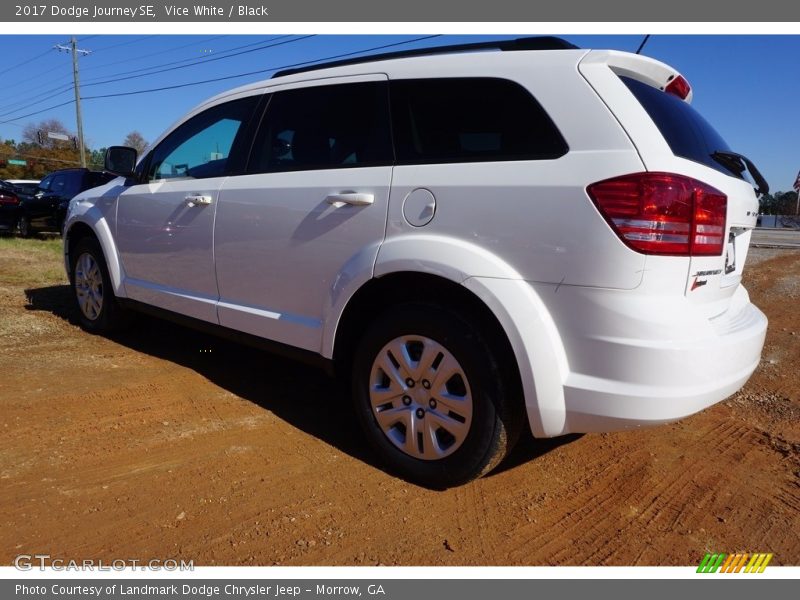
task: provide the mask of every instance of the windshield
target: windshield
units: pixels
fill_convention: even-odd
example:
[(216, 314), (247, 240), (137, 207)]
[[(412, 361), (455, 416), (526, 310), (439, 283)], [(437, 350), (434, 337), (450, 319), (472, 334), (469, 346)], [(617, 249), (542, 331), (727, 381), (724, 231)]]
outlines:
[(675, 96), (628, 77), (620, 77), (647, 112), (665, 139), (675, 155), (704, 164), (728, 175), (743, 179), (742, 170), (737, 170), (731, 165), (725, 165), (714, 159), (714, 153), (730, 151), (729, 146), (716, 130), (689, 104)]

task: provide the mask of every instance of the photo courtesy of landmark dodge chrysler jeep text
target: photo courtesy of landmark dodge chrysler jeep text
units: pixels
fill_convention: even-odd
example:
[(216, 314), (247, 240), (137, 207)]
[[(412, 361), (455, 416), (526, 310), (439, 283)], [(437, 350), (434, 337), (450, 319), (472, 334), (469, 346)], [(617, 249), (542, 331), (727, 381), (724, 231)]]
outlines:
[(624, 429), (675, 421), (722, 400), (741, 388), (758, 365), (768, 323), (740, 283), (761, 194), (768, 186), (751, 161), (734, 151), (691, 106), (691, 85), (670, 66), (632, 53), (579, 49), (558, 38), (530, 38), (376, 56), (277, 73), (272, 78), (221, 94), (197, 107), (168, 130), (138, 161), (133, 148), (113, 147), (106, 154), (106, 169), (119, 177), (72, 200), (65, 225), (65, 261), (83, 327), (97, 333), (121, 326), (130, 310), (142, 310), (330, 364), (351, 386), (355, 412), (374, 451), (397, 474), (432, 488), (458, 485), (488, 472), (506, 455), (526, 423), (535, 437)]

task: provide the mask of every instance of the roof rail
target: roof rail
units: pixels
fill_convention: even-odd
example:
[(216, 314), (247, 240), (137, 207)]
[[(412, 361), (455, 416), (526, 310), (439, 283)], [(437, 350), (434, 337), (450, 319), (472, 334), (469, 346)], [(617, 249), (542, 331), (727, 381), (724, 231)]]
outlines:
[(353, 58), (311, 65), (285, 69), (276, 72), (271, 76), (274, 78), (322, 69), (363, 63), (409, 57), (488, 50), (513, 51), (578, 49), (578, 47), (561, 38), (553, 36), (538, 36), (504, 40), (421, 48)]

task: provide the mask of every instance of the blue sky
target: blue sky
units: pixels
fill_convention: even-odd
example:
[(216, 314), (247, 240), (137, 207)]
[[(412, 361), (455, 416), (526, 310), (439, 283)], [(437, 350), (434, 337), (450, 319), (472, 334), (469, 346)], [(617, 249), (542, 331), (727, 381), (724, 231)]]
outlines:
[[(239, 85), (269, 77), (272, 69), (306, 61), (395, 44), (425, 35), (321, 35), (303, 38), (299, 35), (229, 35), (225, 36), (154, 35), (78, 35), (79, 46), (93, 52), (80, 58), (85, 137), (92, 148), (121, 143), (128, 131), (139, 130), (150, 142), (191, 107), (210, 96)], [(650, 38), (643, 53), (674, 66), (685, 75), (695, 90), (693, 104), (720, 132), (732, 148), (749, 156), (759, 167), (774, 190), (789, 190), (800, 167), (800, 78), (796, 61), (800, 55), (800, 36), (774, 35), (744, 36), (722, 35), (657, 35)], [(3, 83), (0, 104), (0, 138), (20, 140), (24, 124), (57, 117), (72, 131), (75, 125), (70, 55), (51, 48), (69, 40), (69, 35), (0, 35), (0, 56), (9, 57), (0, 67)], [(577, 46), (635, 51), (643, 36), (597, 35), (562, 35)], [(388, 48), (379, 51), (514, 37), (501, 35), (483, 36), (446, 35)], [(179, 85), (260, 70), (264, 73), (155, 92), (102, 98), (91, 97)]]

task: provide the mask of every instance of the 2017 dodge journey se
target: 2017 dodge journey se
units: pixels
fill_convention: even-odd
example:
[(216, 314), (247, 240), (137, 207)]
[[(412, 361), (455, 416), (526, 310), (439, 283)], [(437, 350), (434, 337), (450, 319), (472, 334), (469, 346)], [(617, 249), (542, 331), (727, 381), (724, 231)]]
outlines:
[(728, 397), (742, 387), (758, 364), (768, 322), (740, 283), (765, 181), (748, 158), (735, 152), (692, 106), (690, 84), (669, 65), (630, 53), (578, 49), (558, 38), (530, 38), (377, 56), (278, 73), (271, 79), (232, 90), (203, 103), (171, 127), (139, 161), (131, 148), (110, 148), (105, 168), (119, 177), (72, 200), (65, 225), (65, 260), (83, 327), (99, 333), (120, 326), (129, 310), (148, 311), (330, 364), (351, 383), (355, 412), (374, 451), (396, 473), (426, 486), (454, 486), (489, 472), (506, 455), (526, 423), (535, 437), (624, 429), (678, 420)]

